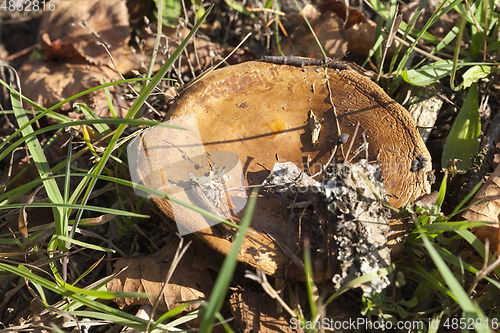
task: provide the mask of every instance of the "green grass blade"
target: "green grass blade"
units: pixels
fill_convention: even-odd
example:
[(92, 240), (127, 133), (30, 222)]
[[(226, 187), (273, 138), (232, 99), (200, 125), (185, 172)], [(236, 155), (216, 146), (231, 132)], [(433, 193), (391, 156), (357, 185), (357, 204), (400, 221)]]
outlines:
[(445, 172), (438, 194), (435, 205), (437, 207), (438, 211), (440, 211), (446, 194), (447, 184), (448, 173), (446, 172)]
[(327, 55), (322, 46), (321, 43), (318, 38), (305, 14), (303, 13), (302, 9), (297, 1), (298, 0), (294, 0), (295, 3), (302, 16), (314, 38), (318, 46), (319, 47), (324, 58), (327, 58)]
[(54, 273), (53, 275), (57, 283), (61, 286), (67, 289), (72, 292), (94, 298), (108, 300), (112, 300), (118, 298), (124, 298), (128, 297), (133, 298), (147, 298), (153, 296), (145, 293), (133, 292), (114, 292), (93, 290), (89, 290), (76, 287), (68, 283), (65, 283), (57, 271), (53, 271)]
[[(26, 206), (27, 207), (35, 207), (49, 208), (56, 207), (59, 209), (65, 208), (78, 209), (86, 209), (86, 210), (99, 212), (101, 213), (114, 214), (122, 216), (127, 216), (139, 218), (149, 218), (149, 216), (126, 211), (109, 208), (103, 208), (105, 207), (83, 205), (73, 204), (67, 204), (45, 203), (33, 203)], [(0, 206), (0, 210), (21, 208), (26, 204), (20, 203), (18, 204), (11, 204), (7, 206)]]
[[(22, 99), (31, 106), (38, 110), (40, 110), (43, 112), (38, 113), (34, 118), (30, 120), (24, 125), (17, 130), (12, 134), (4, 141), (0, 145), (0, 150), (6, 145), (8, 144), (28, 126), (29, 126), (44, 116), (47, 115), (57, 120), (69, 123), (73, 120), (71, 118), (52, 112), (66, 103), (74, 100), (105, 87), (131, 82), (138, 81), (144, 81), (144, 78), (134, 78), (130, 79), (116, 81), (97, 86), (74, 95), (60, 102), (53, 106), (48, 109), (42, 107), (24, 96), (22, 96)], [(0, 79), (0, 84), (6, 87), (15, 98), (19, 98), (19, 93), (8, 84)], [(1, 159), (4, 157), (0, 157), (0, 161)]]
[[(71, 176), (90, 178), (111, 182), (112, 182), (133, 188), (135, 186), (142, 191), (147, 192), (159, 197), (163, 197), (167, 199), (182, 205), (198, 213), (219, 223), (224, 223), (228, 224), (229, 223), (218, 216), (196, 206), (173, 197), (170, 197), (164, 193), (140, 184), (135, 184), (130, 181), (107, 176), (81, 173), (72, 173)], [(110, 214), (114, 214), (124, 216), (143, 218), (147, 218), (147, 215), (142, 215), (121, 210), (117, 210), (106, 208), (91, 206), (84, 206), (89, 209), (90, 210)], [(20, 208), (23, 204), (10, 204), (10, 198), (14, 197), (10, 191), (4, 195), (9, 198), (0, 203), (0, 210), (5, 209)], [(74, 204), (62, 204), (59, 206), (77, 209), (83, 208), (83, 206)], [(46, 203), (34, 203), (28, 206), (31, 207), (50, 207), (50, 204)], [(38, 182), (42, 182), (42, 180), (37, 180), (23, 186), (27, 188), (35, 188)], [(62, 177), (62, 175), (59, 175), (50, 177), (53, 178)], [(232, 227), (239, 228), (237, 225), (230, 224)], [(35, 183), (32, 186), (31, 183)]]
[(313, 274), (310, 251), (310, 247), (309, 240), (304, 240), (304, 268), (306, 279), (305, 283), (306, 283), (307, 298), (311, 314), (312, 320), (317, 320), (318, 311), (315, 300), (315, 288), (313, 278)]
[[(25, 141), (41, 178), (46, 178), (52, 175), (48, 162), (40, 144), (36, 136), (31, 136)], [(63, 203), (64, 201), (57, 184), (54, 179), (48, 179), (43, 182), (46, 192), (51, 202), (58, 203)], [(51, 207), (53, 212), (57, 235), (67, 236), (68, 232), (67, 226), (64, 222), (64, 210), (60, 207)], [(11, 94), (11, 102), (19, 126), (22, 127), (28, 123), (28, 118), (22, 107), (21, 101)], [(24, 128), (22, 132), (23, 136), (27, 136), (34, 132), (32, 127), (29, 125)], [(66, 249), (64, 242), (60, 241), (59, 244), (59, 251), (64, 252)]]
[(0, 244), (5, 245), (14, 245), (21, 246), (22, 244), (18, 239), (14, 238), (0, 238)]
[(202, 320), (200, 327), (200, 332), (211, 332), (216, 314), (221, 308), (235, 270), (237, 263), (237, 259), (240, 247), (244, 240), (246, 232), (250, 224), (255, 207), (257, 198), (258, 189), (254, 189), (245, 211), (244, 217), (241, 224), (231, 250), (225, 259), (211, 293), (209, 302)]
[[(66, 162), (67, 160), (64, 179), (64, 187), (63, 191), (64, 195), (64, 199), (63, 203), (66, 204), (68, 203), (70, 188), (71, 178), (70, 176), (72, 155), (73, 149), (72, 145), (73, 141), (73, 136), (74, 130), (70, 128), (70, 137), (68, 141), (67, 148), (67, 155)], [(70, 214), (66, 208), (63, 208), (63, 221), (64, 225), (68, 226), (68, 219)]]
[[(435, 245), (436, 248), (439, 253), (443, 259), (452, 264), (458, 267), (462, 266), (461, 265), (471, 273), (473, 274), (477, 274), (479, 270), (467, 263), (460, 259), (448, 250), (444, 248), (437, 245)], [(497, 288), (500, 290), (500, 282), (493, 278), (486, 276), (485, 275), (484, 279), (485, 279), (492, 284)]]
[[(179, 11), (177, 16), (180, 16), (181, 12), (181, 5), (180, 1), (176, 0), (166, 0), (166, 4), (164, 5), (162, 0), (155, 0), (157, 7), (157, 32), (154, 45), (153, 50), (151, 57), (145, 77), (150, 78), (152, 74), (158, 51), (163, 33), (162, 34), (163, 18), (163, 14), (165, 6), (169, 6), (173, 1), (173, 4), (178, 6)], [(149, 81), (145, 80), (143, 83), (141, 90), (145, 88)], [(167, 16), (169, 15), (167, 10)], [(174, 19), (177, 20), (177, 18)]]
[(255, 19), (255, 14), (252, 13), (247, 10), (246, 9), (242, 3), (238, 2), (235, 0), (224, 0), (228, 6), (237, 11), (241, 13), (249, 16), (253, 19)]
[[(94, 263), (72, 283), (72, 285), (76, 285), (78, 282), (84, 278), (89, 274), (101, 263), (105, 256), (104, 255), (100, 258)], [(94, 287), (93, 289), (95, 290)]]
[(56, 237), (68, 243), (66, 244), (73, 244), (98, 251), (115, 253), (116, 251), (111, 249), (100, 246), (95, 245), (73, 239), (71, 239), (67, 237), (62, 236), (58, 236)]
[(457, 36), (459, 32), (459, 28), (460, 22), (457, 22), (453, 28), (448, 32), (436, 46), (432, 51), (431, 54), (435, 54), (441, 50), (446, 47), (451, 49), (451, 44), (452, 42)]
[(139, 126), (137, 125), (156, 126), (162, 126), (179, 129), (180, 130), (185, 130), (184, 128), (163, 123), (156, 121), (147, 120), (131, 119), (92, 119), (90, 120), (84, 120), (58, 124), (51, 125), (30, 133), (11, 144), (0, 154), (0, 160), (2, 160), (11, 152), (18, 146), (32, 137), (43, 133), (55, 130), (62, 128), (67, 128), (72, 126), (85, 125), (108, 124), (113, 124), (126, 126), (127, 125), (132, 125)]
[[(74, 105), (73, 105), (76, 109), (81, 111), (86, 117), (86, 118), (90, 120), (101, 119), (98, 115), (93, 112), (87, 105), (80, 103), (74, 103)], [(99, 133), (104, 136), (105, 135), (111, 132), (111, 130), (109, 126), (108, 127), (109, 122), (105, 122), (101, 123), (95, 123), (94, 126), (98, 132)], [(103, 89), (107, 89), (107, 86), (106, 88)]]
[[(439, 43), (439, 39), (438, 39), (431, 34), (426, 31), (424, 31), (411, 27), (409, 29), (409, 34), (414, 38), (420, 35), (423, 40), (433, 45), (437, 45)], [(386, 3), (378, 0), (370, 0), (371, 5), (372, 4), (373, 8), (377, 13), (379, 15), (386, 21), (390, 22), (391, 15), (390, 14), (391, 11), (386, 8)], [(402, 21), (400, 27), (403, 31), (408, 30), (408, 24)]]
[(422, 227), (427, 234), (432, 233), (437, 233), (441, 234), (444, 232), (449, 232), (466, 229), (473, 227), (480, 226), (487, 224), (486, 222), (476, 222), (460, 221), (452, 222), (447, 221), (443, 222), (435, 222), (431, 224), (426, 224), (422, 226)]
[(454, 298), (453, 294), (450, 291), (442, 282), (431, 274), (428, 270), (424, 269), (421, 265), (416, 262), (412, 260), (407, 260), (404, 264), (399, 266), (398, 269), (406, 270), (413, 273), (421, 278), (427, 282), (426, 287), (433, 290), (441, 292), (449, 297)]
[[(151, 80), (151, 82), (146, 86), (133, 104), (124, 118), (127, 119), (131, 119), (135, 117), (145, 101), (166, 73), (171, 66), (181, 54), (189, 42), (208, 15), (213, 7), (213, 5), (211, 5), (202, 18), (193, 28), (188, 35), (172, 55)], [(112, 137), (107, 148), (104, 152), (100, 160), (95, 169), (94, 174), (101, 174), (118, 140), (121, 136), (127, 126), (123, 124), (119, 125), (115, 133)], [(96, 183), (96, 179), (94, 178), (90, 180), (90, 181), (86, 192), (83, 199), (83, 203), (86, 203)], [(75, 227), (76, 227), (84, 211), (80, 210), (76, 218)], [(73, 238), (74, 232), (77, 228), (73, 228), (71, 238)]]
[[(115, 110), (114, 106), (112, 102), (112, 98), (108, 87), (105, 87), (104, 89), (106, 97), (107, 103), (108, 103), (108, 107), (111, 113), (113, 118), (117, 118), (117, 114)], [(146, 80), (145, 82), (147, 82)]]
[[(49, 305), (46, 298), (45, 293), (41, 285), (31, 280), (28, 280), (35, 288), (37, 291), (44, 305), (45, 305), (48, 309)], [(28, 269), (24, 266), (21, 266), (18, 268), (23, 269), (28, 273), (30, 273)]]
[[(464, 0), (456, 0), (451, 3), (446, 2), (448, 1), (442, 1), (438, 7), (425, 24), (421, 31), (417, 35), (414, 42), (410, 46), (407, 51), (404, 55), (399, 64), (397, 69), (397, 73), (401, 73), (408, 60), (413, 49), (417, 44), (419, 40), (423, 38), (424, 35), (430, 27), (432, 25), (443, 15), (455, 7)], [(443, 9), (445, 4), (449, 5)], [(404, 28), (403, 24), (402, 26), (403, 30)]]
[(476, 82), (470, 87), (463, 105), (456, 118), (446, 140), (441, 159), (441, 165), (446, 166), (450, 160), (461, 159), (456, 164), (457, 168), (461, 170), (467, 170), (470, 166), (472, 162), (471, 157), (475, 155), (479, 148), (479, 137), (481, 130), (481, 121), (479, 113), (478, 86)]
[[(459, 282), (441, 257), (439, 253), (430, 241), (427, 236), (421, 229), (420, 223), (416, 220), (415, 220), (424, 244), (439, 271), (440, 271), (441, 275), (463, 311), (462, 318), (471, 318), (475, 320), (479, 318), (485, 323), (486, 317), (482, 311), (482, 310), (477, 307), (464, 290)], [(477, 327), (477, 332), (486, 332), (490, 333), (493, 332), (489, 329)]]
[(403, 70), (401, 74), (404, 80), (409, 83), (416, 86), (423, 86), (431, 84), (438, 80), (451, 74), (453, 67), (453, 60), (443, 60), (441, 61), (437, 61), (428, 65), (423, 66), (417, 69)]
[[(144, 324), (144, 329), (147, 324), (147, 320), (142, 319), (121, 311), (114, 308), (89, 299), (70, 290), (63, 286), (58, 285), (54, 282), (45, 279), (26, 270), (6, 264), (0, 263), (0, 271), (9, 272), (39, 284), (43, 287), (57, 294), (80, 302), (86, 306), (101, 312), (102, 315), (107, 314), (115, 315), (120, 318)], [(147, 294), (141, 294), (146, 297)]]
[(479, 182), (467, 195), (455, 208), (452, 212), (452, 213), (447, 216), (447, 220), (448, 222), (451, 218), (465, 210), (466, 210), (476, 204), (485, 199), (486, 198), (476, 201), (470, 205), (462, 209), (462, 208), (476, 193), (482, 186), (484, 184), (483, 182)]
[(133, 328), (141, 332), (145, 332), (147, 325), (147, 321), (138, 317), (130, 318), (125, 318), (122, 316), (111, 313), (105, 313), (90, 311), (67, 311), (70, 315), (77, 316), (85, 318), (92, 318), (101, 320), (120, 325), (127, 327)]
[[(455, 232), (459, 235), (465, 240), (480, 254), (482, 258), (485, 258), (486, 252), (486, 250), (483, 242), (476, 237), (473, 233), (468, 230), (455, 230)], [(497, 267), (494, 271), (497, 276), (500, 276), (500, 267)], [(490, 253), (489, 253), (487, 258), (496, 258)]]
[(455, 76), (457, 69), (459, 61), (459, 57), (461, 50), (461, 46), (464, 30), (465, 32), (466, 19), (462, 16), (459, 21), (458, 27), (459, 31), (457, 37), (455, 41), (455, 47), (453, 59), (453, 65), (452, 70), (450, 76), (450, 87), (455, 91), (456, 91), (462, 88), (463, 83), (457, 87), (455, 87)]

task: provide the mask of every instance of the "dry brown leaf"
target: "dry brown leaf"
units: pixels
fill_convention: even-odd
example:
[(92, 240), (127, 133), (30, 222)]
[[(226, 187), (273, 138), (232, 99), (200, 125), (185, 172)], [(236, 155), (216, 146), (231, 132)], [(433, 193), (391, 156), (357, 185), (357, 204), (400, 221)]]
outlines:
[[(142, 292), (151, 294), (152, 296), (148, 298), (126, 298), (116, 299), (115, 302), (122, 308), (129, 305), (154, 304), (159, 294), (171, 265), (174, 255), (178, 245), (178, 241), (171, 240), (161, 251), (151, 256), (132, 258), (123, 258), (118, 260), (114, 265), (116, 273), (128, 265), (128, 268), (117, 277), (107, 284), (108, 290), (115, 292), (119, 291), (128, 292)], [(177, 267), (158, 305), (158, 310), (164, 312), (191, 301), (199, 301), (207, 298), (213, 285), (213, 281), (207, 270), (194, 268), (192, 262), (197, 254), (188, 250)], [(198, 308), (200, 304), (192, 304), (185, 309), (185, 311), (192, 311)], [(190, 248), (194, 248), (192, 244)]]
[[(319, 9), (321, 13), (325, 13), (328, 11), (334, 12), (344, 23), (345, 34), (346, 34), (348, 41), (348, 47), (349, 51), (362, 55), (368, 55), (375, 43), (376, 33), (376, 23), (364, 17), (363, 13), (353, 8), (349, 8), (348, 17), (346, 22), (346, 7), (344, 2), (338, 1), (330, 1), (320, 5)], [(394, 42), (388, 52), (388, 58), (392, 55), (396, 49), (398, 43)]]
[(338, 18), (339, 18), (344, 22), (344, 28), (347, 29), (356, 24), (359, 24), (367, 21), (363, 13), (355, 9), (350, 7), (349, 9), (347, 23), (346, 20), (346, 7), (344, 2), (340, 1), (331, 1), (324, 3), (319, 6), (319, 10), (322, 14), (330, 10), (336, 14)]
[[(89, 89), (104, 83), (115, 81), (120, 79), (119, 75), (108, 67), (104, 66), (99, 67), (80, 64), (56, 63), (49, 61), (31, 60), (24, 63), (20, 70), (20, 74), (22, 89), (24, 95), (38, 104), (47, 107), (54, 105), (65, 99), (85, 90)], [(96, 114), (102, 117), (111, 117), (109, 111), (105, 93), (103, 89), (94, 92), (69, 103), (63, 104), (60, 108), (64, 111), (72, 109), (72, 103), (77, 102), (84, 103), (91, 107)], [(118, 116), (122, 118), (129, 108), (129, 102), (118, 94), (113, 94), (114, 88), (110, 87), (113, 97), (113, 103)]]
[[(322, 14), (312, 5), (309, 4), (304, 7), (303, 11), (311, 25), (328, 57), (335, 58), (342, 58), (345, 54), (347, 50), (347, 38), (345, 34), (342, 21), (332, 12), (328, 11)], [(300, 14), (302, 22), (293, 33), (290, 38), (281, 44), (281, 49), (284, 54), (315, 58), (324, 58), (313, 35), (311, 33)], [(278, 55), (278, 51), (276, 48), (273, 54)]]
[[(500, 153), (496, 153), (498, 154), (494, 154), (493, 166), (496, 168), (499, 164), (500, 166)], [(496, 150), (499, 151), (500, 151), (500, 143), (497, 143), (496, 146)]]
[(111, 65), (111, 60), (103, 47), (97, 44), (101, 41), (109, 50), (113, 56), (118, 56), (122, 47), (128, 44), (129, 36), (129, 30), (128, 11), (125, 0), (114, 0), (102, 1), (98, 0), (78, 1), (66, 1), (58, 0), (55, 4), (55, 10), (46, 12), (44, 16), (40, 27), (41, 31), (47, 33), (51, 41), (61, 40), (61, 43), (69, 43), (81, 55), (90, 63), (98, 65)]
[[(376, 23), (368, 19), (367, 21), (359, 23), (353, 24), (350, 28), (346, 29), (346, 33), (348, 40), (348, 47), (350, 51), (362, 55), (368, 55), (375, 43)], [(393, 53), (395, 49), (395, 44), (394, 42), (389, 50), (390, 54), (389, 55)]]
[(263, 333), (286, 332), (294, 332), (290, 326), (289, 317), (285, 318), (283, 314), (278, 313), (277, 308), (277, 301), (272, 299), (268, 295), (264, 295), (260, 292), (243, 291), (239, 290), (232, 293), (229, 302), (232, 311), (235, 316), (236, 322), (239, 326), (240, 331), (245, 333), (256, 332)]
[[(499, 223), (500, 217), (500, 165), (494, 171), (489, 177), (486, 183), (481, 188), (475, 196), (472, 202), (485, 198), (483, 201), (469, 208), (463, 215), (464, 218), (469, 221), (482, 221)], [(499, 243), (499, 224), (493, 225), (490, 224), (478, 227), (473, 229), (476, 236), (483, 241), (488, 238), (493, 249), (500, 252)]]
[(67, 60), (73, 63), (86, 63), (85, 58), (81, 55), (77, 51), (69, 40), (65, 40), (57, 39), (56, 41), (52, 42), (49, 35), (47, 33), (43, 33), (42, 38), (45, 48), (45, 54), (47, 59)]

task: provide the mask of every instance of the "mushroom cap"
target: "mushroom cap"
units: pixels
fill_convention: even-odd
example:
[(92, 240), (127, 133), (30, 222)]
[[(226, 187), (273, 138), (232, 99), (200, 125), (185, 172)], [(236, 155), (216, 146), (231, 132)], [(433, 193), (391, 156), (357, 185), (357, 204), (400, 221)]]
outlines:
[[(304, 68), (260, 62), (247, 62), (217, 70), (202, 78), (185, 90), (169, 111), (168, 118), (173, 119), (189, 115), (195, 116), (204, 148), (208, 151), (226, 151), (236, 153), (239, 157), (246, 185), (261, 185), (276, 162), (292, 162), (302, 169), (308, 166), (312, 175), (320, 170), (320, 166), (327, 163), (341, 134), (349, 134), (349, 140), (337, 152), (333, 162), (342, 162), (358, 122), (359, 127), (349, 159), (365, 141), (368, 145), (367, 153), (369, 162), (375, 162), (380, 165), (389, 203), (397, 208), (410, 203), (430, 191), (430, 184), (427, 179), (427, 172), (431, 171), (431, 157), (409, 113), (400, 105), (389, 97), (377, 84), (353, 71), (312, 67)], [(289, 211), (282, 195), (260, 192), (251, 226), (258, 233), (246, 235), (252, 240), (245, 243), (240, 251), (239, 260), (263, 269), (267, 274), (282, 275), (287, 258), (267, 233), (286, 244)], [(232, 244), (209, 228), (196, 234), (220, 252), (227, 254)], [(310, 110), (321, 124), (318, 142), (314, 145), (309, 124)], [(154, 198), (155, 203), (168, 215), (173, 216), (167, 199)], [(367, 152), (363, 151), (351, 161), (366, 157)], [(187, 209), (186, 220), (191, 215)]]

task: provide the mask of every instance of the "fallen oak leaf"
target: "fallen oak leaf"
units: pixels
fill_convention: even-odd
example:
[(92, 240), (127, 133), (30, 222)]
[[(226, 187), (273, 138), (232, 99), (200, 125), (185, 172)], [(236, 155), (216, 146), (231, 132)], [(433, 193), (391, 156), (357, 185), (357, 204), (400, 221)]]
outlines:
[(108, 49), (113, 56), (119, 56), (122, 48), (127, 45), (130, 37), (129, 30), (128, 11), (125, 0), (110, 0), (106, 1), (92, 0), (86, 1), (56, 1), (55, 10), (47, 12), (43, 17), (40, 28), (41, 31), (47, 33), (51, 41), (61, 40), (72, 45), (77, 52), (89, 62), (96, 65), (105, 65), (112, 66), (111, 61), (106, 51), (98, 42), (103, 43)]
[(500, 164), (489, 177), (485, 184), (481, 188), (475, 196), (472, 202), (476, 202), (479, 200), (484, 199), (482, 201), (471, 207), (463, 213), (462, 217), (469, 221), (477, 221), (494, 222), (497, 224), (489, 224), (474, 228), (473, 231), (476, 236), (484, 242), (488, 238), (492, 248), (493, 248), (500, 253), (499, 233), (500, 211)]
[[(63, 100), (83, 91), (97, 86), (107, 82), (119, 80), (120, 76), (114, 71), (106, 66), (96, 66), (81, 64), (57, 63), (49, 61), (35, 60), (29, 60), (23, 64), (20, 70), (20, 77), (24, 95), (38, 104), (44, 106), (51, 106), (56, 104)], [(84, 103), (93, 107), (93, 111), (100, 117), (111, 117), (104, 89), (100, 89), (61, 106), (61, 110), (65, 111), (72, 110), (72, 104), (75, 102)], [(128, 111), (129, 103), (120, 96), (113, 93), (113, 104), (120, 118)], [(114, 87), (110, 87), (111, 92), (115, 92)]]
[[(321, 15), (315, 6), (309, 4), (304, 7), (303, 12), (313, 29), (328, 57), (333, 58), (341, 58), (346, 54), (347, 48), (347, 38), (345, 34), (342, 21), (330, 10)], [(281, 44), (281, 49), (284, 54), (300, 56), (312, 58), (323, 58), (322, 53), (314, 37), (303, 19), (302, 15), (298, 15), (302, 21), (292, 34), (290, 38)], [(274, 56), (279, 54), (278, 48), (273, 51)]]
[[(178, 241), (172, 240), (158, 252), (150, 256), (118, 259), (114, 266), (116, 273), (128, 266), (118, 277), (108, 282), (107, 287), (109, 291), (140, 292), (151, 294), (150, 298), (123, 298), (114, 300), (120, 308), (131, 305), (149, 304), (154, 305), (159, 295), (177, 249)], [(200, 307), (196, 301), (205, 300), (212, 290), (213, 281), (206, 269), (196, 269), (193, 265), (197, 251), (187, 251), (177, 266), (157, 307), (158, 311), (166, 312), (187, 302), (196, 302), (183, 309), (187, 312), (194, 311)]]
[(44, 44), (45, 50), (45, 55), (47, 59), (63, 59), (68, 60), (72, 63), (86, 63), (85, 57), (82, 57), (74, 47), (72, 43), (67, 40), (58, 39), (54, 41), (51, 41), (50, 36), (46, 33), (42, 33), (42, 39)]

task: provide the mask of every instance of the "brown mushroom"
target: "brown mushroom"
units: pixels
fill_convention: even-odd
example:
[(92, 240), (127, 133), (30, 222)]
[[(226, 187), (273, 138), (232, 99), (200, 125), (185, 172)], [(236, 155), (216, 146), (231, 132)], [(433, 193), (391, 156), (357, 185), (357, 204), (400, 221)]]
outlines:
[[(396, 207), (410, 203), (431, 190), (426, 174), (431, 170), (430, 156), (410, 116), (404, 108), (388, 97), (378, 85), (352, 71), (311, 67), (304, 68), (260, 62), (249, 62), (217, 70), (197, 82), (183, 92), (181, 97), (170, 109), (169, 118), (174, 119), (192, 114), (196, 119), (204, 148), (208, 151), (220, 151), (233, 152), (239, 156), (246, 185), (261, 185), (276, 162), (292, 162), (301, 169), (308, 167), (312, 174), (319, 170), (319, 165), (327, 164), (340, 135), (344, 134), (340, 141), (344, 142), (348, 133), (349, 141), (354, 137), (354, 142), (349, 161), (355, 155), (354, 151), (364, 143), (368, 144), (367, 153), (369, 161), (378, 163), (381, 168), (389, 203)], [(286, 264), (289, 260), (275, 241), (285, 244), (290, 237), (287, 233), (290, 212), (283, 196), (261, 191), (251, 226), (257, 233), (249, 233), (240, 251), (239, 260), (261, 269), (268, 274), (283, 277)], [(225, 238), (215, 229), (207, 228), (196, 234), (220, 253), (227, 254), (232, 246), (230, 239)], [(141, 163), (147, 163), (154, 169), (162, 158), (162, 149), (154, 149), (166, 146), (164, 140), (158, 136), (156, 146), (148, 144), (148, 156)], [(169, 200), (154, 197), (154, 202), (169, 218), (174, 216)], [(347, 151), (347, 142), (342, 149), (338, 149), (334, 161), (342, 162)], [(185, 207), (184, 215), (176, 215), (178, 224), (180, 216), (189, 224), (194, 214)], [(301, 279), (303, 273), (296, 267), (288, 272), (287, 277)], [(364, 152), (354, 158), (352, 162), (366, 157)], [(319, 138), (313, 141), (312, 133), (318, 134), (319, 125)], [(325, 278), (317, 271), (316, 279)], [(354, 133), (358, 123), (359, 129), (355, 137)], [(308, 216), (309, 221), (313, 221), (315, 217)], [(240, 218), (241, 212), (233, 218)], [(191, 201), (187, 194), (184, 199)]]

